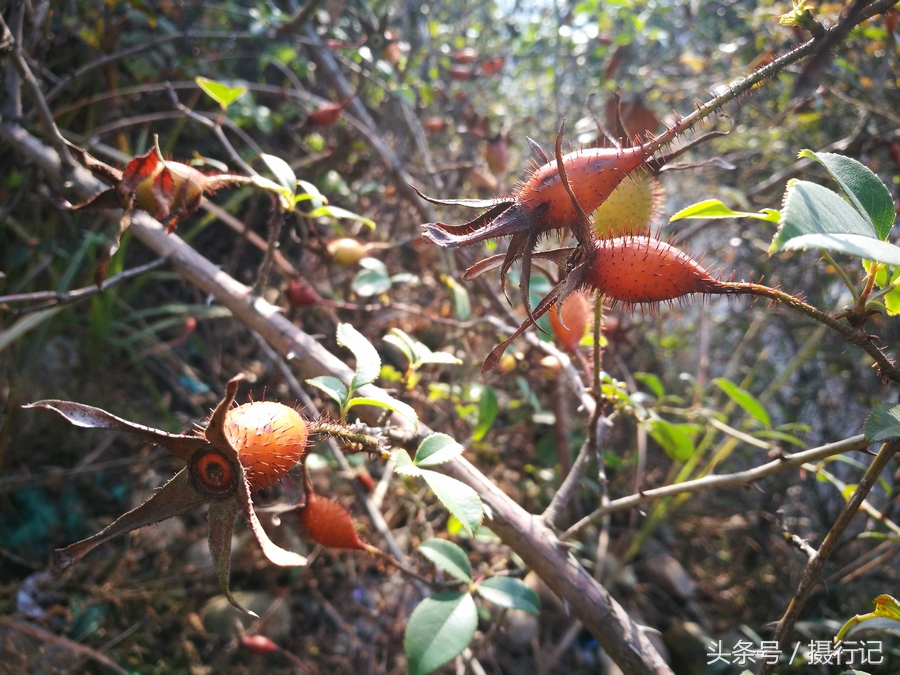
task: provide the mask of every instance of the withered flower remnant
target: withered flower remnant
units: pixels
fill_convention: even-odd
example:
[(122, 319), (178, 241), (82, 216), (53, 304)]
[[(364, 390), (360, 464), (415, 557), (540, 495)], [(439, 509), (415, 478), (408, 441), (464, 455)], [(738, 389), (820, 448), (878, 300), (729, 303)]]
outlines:
[[(99, 533), (55, 552), (56, 565), (62, 568), (70, 567), (99, 545), (117, 536), (180, 514), (204, 503), (209, 503), (209, 548), (222, 592), (236, 608), (251, 614), (236, 601), (229, 590), (231, 541), (237, 517), (241, 512), (266, 557), (274, 564), (282, 566), (304, 566), (307, 562), (305, 557), (277, 546), (268, 538), (255, 512), (251, 498), (251, 490), (272, 484), (304, 457), (307, 448), (308, 428), (301, 416), (292, 409), (277, 403), (264, 403), (265, 410), (252, 408), (259, 403), (232, 408), (241, 375), (228, 382), (225, 395), (214, 411), (206, 428), (198, 435), (173, 434), (127, 421), (95, 407), (67, 401), (43, 400), (22, 407), (29, 409), (44, 409), (57, 413), (75, 426), (123, 431), (136, 434), (164, 448), (188, 464), (143, 504), (123, 515)], [(247, 426), (250, 422), (258, 426), (251, 429)]]

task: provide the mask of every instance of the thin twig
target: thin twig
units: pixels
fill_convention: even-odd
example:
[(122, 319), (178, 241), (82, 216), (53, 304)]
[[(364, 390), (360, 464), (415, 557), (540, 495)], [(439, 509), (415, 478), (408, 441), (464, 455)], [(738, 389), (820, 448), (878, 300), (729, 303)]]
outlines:
[(271, 200), (273, 212), (269, 221), (269, 237), (263, 259), (259, 269), (257, 280), (254, 286), (254, 293), (261, 294), (268, 283), (273, 263), (274, 256), (277, 250), (281, 233), (285, 219), (285, 214), (277, 199), (273, 196)]
[[(48, 291), (42, 291), (4, 296), (0, 296), (0, 305), (21, 302), (29, 302), (52, 301), (37, 308), (28, 309), (38, 309), (59, 304), (71, 303), (102, 292), (96, 284), (90, 286), (66, 292)], [(123, 271), (105, 280), (104, 285), (104, 290), (122, 281), (156, 269), (167, 263), (166, 258), (159, 258), (151, 262)]]
[(801, 452), (783, 455), (771, 462), (745, 471), (722, 475), (708, 475), (698, 479), (643, 491), (629, 496), (613, 500), (606, 507), (597, 509), (570, 528), (560, 536), (560, 540), (565, 541), (571, 538), (590, 524), (610, 513), (621, 510), (631, 508), (640, 504), (675, 495), (705, 491), (709, 489), (748, 484), (769, 476), (815, 461), (838, 454), (864, 449), (870, 444), (862, 434), (844, 440)]

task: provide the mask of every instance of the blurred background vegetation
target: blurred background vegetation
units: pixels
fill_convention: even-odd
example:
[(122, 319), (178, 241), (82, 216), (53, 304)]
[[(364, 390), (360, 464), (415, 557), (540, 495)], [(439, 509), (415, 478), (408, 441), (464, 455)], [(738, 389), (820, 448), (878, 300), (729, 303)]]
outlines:
[[(530, 164), (527, 136), (549, 149), (564, 117), (572, 146), (597, 141), (616, 92), (625, 119), (642, 117), (658, 124), (808, 37), (777, 22), (789, 3), (701, 0), (508, 2), (326, 0), (303, 8), (295, 2), (47, 1), (0, 2), (4, 19), (18, 37), (64, 137), (118, 167), (159, 141), (165, 156), (219, 170), (241, 170), (210, 124), (220, 126), (239, 158), (264, 173), (260, 152), (279, 156), (334, 205), (373, 220), (374, 230), (358, 220), (291, 216), (280, 236), (281, 256), (262, 294), (333, 351), (336, 320), (350, 322), (369, 337), (386, 363), (381, 382), (416, 407), (423, 422), (468, 444), (467, 456), (530, 512), (545, 508), (586, 434), (586, 418), (553, 357), (520, 340), (502, 369), (481, 376), (480, 361), (502, 333), (488, 318), (505, 318), (491, 277), (487, 284), (458, 282), (460, 272), (478, 256), (470, 251), (448, 253), (419, 239), (428, 215), (388, 164), (394, 160), (424, 193), (451, 199), (510, 192)], [(364, 554), (319, 551), (309, 569), (289, 570), (266, 565), (253, 545), (236, 547), (231, 584), (251, 595), (265, 624), (252, 626), (295, 656), (257, 656), (240, 647), (233, 617), (217, 607), (202, 514), (190, 513), (118, 541), (66, 573), (51, 571), (52, 550), (92, 533), (144, 498), (180, 467), (166, 452), (114, 434), (77, 430), (18, 406), (40, 398), (76, 399), (149, 426), (181, 431), (204, 419), (234, 372), (250, 374), (249, 396), (296, 402), (273, 357), (229, 313), (161, 265), (77, 300), (0, 298), (0, 615), (27, 614), (51, 632), (103, 653), (127, 672), (403, 672), (403, 625), (419, 598), (414, 587)], [(872, 372), (868, 356), (802, 318), (757, 302), (714, 299), (643, 312), (608, 310), (604, 369), (691, 440), (690, 452), (706, 452), (693, 473), (739, 471), (770, 460), (765, 449), (710, 434), (709, 413), (785, 452), (854, 436), (872, 405), (897, 398)], [(788, 177), (824, 180), (824, 172), (795, 165), (801, 148), (844, 152), (871, 167), (897, 196), (900, 141), (896, 22), (879, 17), (851, 32), (806, 96), (792, 96), (797, 67), (764, 84), (700, 128), (729, 132), (692, 150), (659, 176), (663, 200), (652, 227), (729, 277), (763, 279), (829, 312), (852, 300), (834, 268), (813, 252), (767, 257), (774, 226), (756, 221), (666, 221), (695, 200), (718, 198), (737, 209), (777, 208)], [(856, 484), (865, 469), (861, 455), (768, 479), (756, 489), (714, 491), (611, 517), (608, 562), (595, 566), (598, 529), (582, 531), (575, 554), (607, 582), (638, 622), (660, 630), (658, 642), (677, 673), (740, 672), (706, 665), (707, 641), (766, 640), (799, 581), (805, 558), (782, 537), (783, 528), (818, 543), (844, 505), (843, 486)], [(74, 213), (53, 207), (63, 188), (0, 142), (0, 296), (88, 289), (114, 225), (94, 212)], [(869, 611), (871, 598), (898, 588), (897, 526), (858, 519), (803, 614), (798, 640), (828, 640), (850, 615)], [(595, 672), (607, 667), (591, 635), (572, 629), (563, 607), (534, 579), (545, 608), (539, 622), (512, 614), (477, 655), (491, 673)], [(202, 209), (179, 225), (178, 235), (245, 285), (257, 282), (273, 205), (258, 189), (225, 189), (209, 198), (233, 219)], [(625, 414), (609, 433), (604, 447), (609, 496), (631, 495), (637, 470), (644, 488), (670, 482), (684, 464)], [(424, 488), (391, 482), (382, 507), (394, 535), (407, 548), (454, 526)], [(37, 641), (7, 633), (3, 656), (21, 672), (108, 671), (108, 667), (60, 644), (40, 655)], [(417, 378), (401, 382), (406, 361), (380, 338), (393, 327), (462, 359), (464, 366), (426, 366)], [(349, 480), (380, 481), (384, 464), (355, 458), (351, 476), (317, 453), (309, 460), (318, 487), (354, 509)], [(509, 550), (485, 534), (468, 543), (476, 568), (516, 569)], [(43, 136), (30, 98), (5, 85), (1, 116)], [(723, 377), (752, 393), (771, 419), (767, 427), (730, 402), (713, 379)], [(154, 255), (126, 234), (109, 275), (154, 263)], [(195, 84), (196, 76), (248, 88), (225, 112)], [(889, 521), (897, 516), (896, 480), (888, 475), (869, 498)], [(603, 488), (593, 470), (566, 522), (595, 508)], [(891, 350), (900, 338), (896, 319), (876, 315), (869, 326)], [(285, 544), (307, 554), (313, 549), (287, 522), (275, 530)], [(360, 244), (346, 265), (329, 244), (344, 237)], [(883, 673), (897, 672), (898, 642), (886, 641)], [(843, 5), (821, 3), (814, 14), (834, 23)], [(355, 96), (350, 99), (323, 63), (330, 58)], [(857, 282), (865, 275), (859, 263), (843, 259), (842, 270)], [(834, 668), (798, 665), (783, 672), (841, 672)], [(363, 537), (378, 536), (356, 508)], [(290, 295), (294, 292), (315, 290), (313, 303)], [(356, 104), (371, 116), (371, 128), (354, 113)]]

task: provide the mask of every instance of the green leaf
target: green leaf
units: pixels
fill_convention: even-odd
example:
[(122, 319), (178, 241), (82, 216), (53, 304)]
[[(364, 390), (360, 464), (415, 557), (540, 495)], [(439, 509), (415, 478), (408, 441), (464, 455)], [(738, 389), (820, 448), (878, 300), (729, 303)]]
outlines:
[(789, 183), (785, 196), (778, 230), (769, 249), (770, 253), (784, 248), (790, 240), (805, 235), (819, 234), (842, 235), (851, 234), (878, 240), (874, 227), (849, 204), (836, 193), (822, 186), (806, 181), (794, 180)]
[(369, 297), (381, 294), (389, 290), (392, 285), (392, 280), (384, 263), (374, 258), (363, 258), (358, 262), (362, 268), (353, 279), (352, 286), (353, 291), (358, 295), (362, 297)]
[(472, 570), (470, 562), (466, 553), (461, 547), (450, 541), (442, 539), (431, 539), (422, 543), (418, 548), (419, 552), (429, 560), (446, 571), (461, 582), (469, 584), (472, 580)]
[(767, 428), (771, 428), (771, 423), (770, 418), (766, 410), (763, 406), (753, 395), (726, 379), (722, 378), (716, 378), (714, 382), (730, 399), (744, 410), (749, 415), (761, 423)]
[(404, 644), (409, 675), (426, 675), (455, 658), (471, 643), (478, 623), (477, 610), (474, 600), (470, 594), (457, 591), (446, 591), (434, 595), (422, 601), (410, 616), (405, 633)]
[(383, 337), (385, 341), (401, 350), (408, 360), (411, 369), (415, 370), (422, 365), (427, 364), (461, 365), (462, 361), (447, 352), (434, 352), (424, 344), (414, 339), (401, 330), (393, 327), (387, 336)]
[(390, 397), (385, 396), (384, 398), (368, 397), (359, 397), (351, 399), (348, 404), (348, 408), (359, 405), (369, 405), (384, 408), (397, 413), (410, 422), (415, 430), (418, 425), (418, 418), (417, 414), (413, 408), (405, 403)]
[(830, 153), (818, 153), (808, 150), (804, 150), (799, 153), (799, 157), (812, 159), (823, 165), (856, 209), (873, 227), (879, 239), (885, 240), (892, 228), (895, 217), (894, 205), (889, 191), (876, 174), (858, 161), (842, 155)]
[(651, 436), (664, 450), (669, 457), (675, 461), (686, 462), (693, 454), (695, 449), (694, 444), (689, 434), (679, 426), (660, 418), (655, 418), (647, 421), (648, 432)]
[(406, 450), (398, 449), (391, 455), (395, 465), (394, 469), (396, 473), (405, 476), (421, 476), (421, 471), (413, 462)]
[(670, 222), (686, 218), (720, 219), (725, 218), (752, 218), (777, 223), (779, 218), (779, 211), (772, 209), (765, 209), (760, 213), (735, 211), (731, 209), (719, 200), (711, 199), (691, 205), (678, 212), (670, 218)]
[(351, 385), (351, 391), (364, 385), (372, 383), (377, 378), (380, 371), (381, 361), (377, 352), (368, 340), (351, 325), (346, 323), (340, 323), (337, 328), (336, 336), (338, 345), (349, 349), (354, 355), (356, 359), (356, 372)]
[(657, 398), (661, 398), (665, 395), (665, 391), (661, 381), (655, 374), (649, 373), (638, 372), (634, 374), (635, 379), (649, 388)]
[(460, 455), (464, 448), (450, 436), (442, 433), (434, 433), (423, 440), (417, 450), (414, 462), (418, 467), (429, 466), (435, 466), (446, 462)]
[(464, 322), (469, 320), (471, 316), (471, 306), (469, 296), (464, 286), (451, 277), (447, 276), (443, 280), (452, 293), (455, 317), (459, 321)]
[(877, 442), (891, 440), (900, 437), (900, 404), (880, 404), (873, 409), (865, 420), (863, 430), (868, 441)]
[(224, 110), (235, 101), (246, 93), (247, 87), (242, 85), (238, 85), (233, 87), (221, 82), (202, 77), (196, 77), (195, 81), (200, 88), (218, 103)]
[(473, 431), (473, 440), (478, 441), (482, 440), (487, 434), (491, 428), (496, 418), (499, 411), (499, 403), (494, 389), (490, 386), (485, 386), (479, 400), (477, 423)]
[(289, 191), (292, 197), (296, 188), (297, 180), (293, 170), (283, 159), (273, 155), (262, 153), (261, 157), (269, 169), (284, 188)]
[(397, 328), (392, 328), (387, 335), (384, 336), (383, 341), (393, 345), (400, 350), (407, 359), (411, 368), (417, 360), (415, 342), (410, 336), (403, 331)]
[(824, 249), (878, 262), (894, 265), (900, 265), (900, 247), (871, 237), (853, 234), (808, 234), (795, 237), (786, 242), (782, 248), (786, 250), (813, 249)]
[(346, 219), (358, 221), (369, 227), (370, 230), (374, 230), (377, 224), (370, 219), (339, 207), (328, 205), (324, 205), (315, 209), (310, 213), (305, 215), (310, 218), (329, 217), (340, 219)]
[(314, 208), (317, 208), (324, 204), (327, 204), (328, 200), (324, 197), (315, 185), (303, 180), (298, 180), (297, 183), (305, 194), (301, 194), (297, 195), (296, 200), (298, 201), (302, 198), (310, 200)]
[(532, 589), (519, 579), (508, 577), (490, 577), (476, 587), (476, 591), (485, 599), (501, 607), (513, 609), (519, 609), (534, 614), (538, 614), (540, 610), (540, 598)]
[(428, 470), (421, 470), (421, 474), (433, 492), (449, 511), (453, 515), (461, 522), (470, 536), (480, 526), (483, 516), (483, 507), (479, 496), (471, 487), (453, 478)]
[(343, 406), (348, 394), (347, 386), (337, 378), (330, 376), (322, 376), (310, 379), (307, 379), (306, 382), (324, 392), (341, 406)]
[(293, 211), (294, 206), (293, 197), (293, 191), (286, 188), (278, 183), (259, 175), (255, 175), (251, 177), (251, 182), (258, 187), (278, 194), (281, 206), (285, 211), (289, 212)]

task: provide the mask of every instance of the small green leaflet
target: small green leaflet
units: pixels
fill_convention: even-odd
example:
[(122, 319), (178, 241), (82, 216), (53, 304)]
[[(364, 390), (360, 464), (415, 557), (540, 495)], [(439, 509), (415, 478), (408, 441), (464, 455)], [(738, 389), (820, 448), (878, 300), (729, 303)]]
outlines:
[(337, 219), (344, 219), (359, 221), (373, 231), (376, 227), (376, 223), (370, 219), (345, 209), (339, 207), (328, 205), (324, 205), (316, 208), (310, 213), (305, 215), (310, 218), (331, 217)]
[(242, 85), (233, 86), (203, 77), (196, 77), (195, 81), (200, 88), (218, 103), (222, 107), (223, 111), (247, 91), (247, 87)]
[(875, 442), (880, 442), (900, 438), (900, 404), (880, 404), (873, 409), (866, 419), (863, 428), (866, 439)]
[(442, 351), (434, 352), (426, 345), (414, 339), (400, 329), (392, 328), (384, 338), (384, 341), (396, 347), (402, 352), (409, 362), (410, 370), (417, 370), (421, 365), (430, 364), (461, 365), (462, 361), (451, 354)]
[(670, 218), (670, 222), (686, 218), (722, 219), (727, 218), (752, 218), (775, 223), (779, 221), (779, 211), (772, 209), (765, 209), (760, 213), (735, 211), (726, 206), (721, 200), (711, 199), (691, 205), (678, 212)]
[(720, 378), (716, 378), (714, 382), (730, 399), (744, 410), (749, 415), (761, 423), (767, 428), (771, 428), (771, 423), (770, 418), (766, 410), (753, 395), (726, 379)]
[(417, 450), (414, 462), (419, 467), (440, 465), (460, 455), (463, 451), (463, 447), (448, 435), (441, 433), (434, 433), (422, 441)]
[(512, 609), (519, 609), (534, 614), (538, 614), (540, 610), (540, 600), (537, 594), (521, 580), (510, 577), (490, 577), (476, 587), (476, 591), (485, 599), (501, 607)]
[(397, 449), (392, 454), (392, 458), (395, 464), (394, 471), (403, 476), (421, 476), (421, 471), (413, 462), (406, 450), (402, 449)]
[(361, 297), (369, 297), (379, 295), (389, 290), (393, 284), (385, 264), (378, 259), (367, 257), (358, 261), (361, 269), (354, 278), (351, 286), (354, 292)]
[(448, 510), (452, 514), (459, 520), (471, 536), (480, 525), (483, 518), (483, 507), (479, 496), (475, 490), (458, 480), (430, 470), (421, 469), (421, 475), (434, 493)]
[(433, 563), (446, 571), (461, 582), (469, 584), (472, 580), (472, 569), (467, 555), (464, 550), (454, 543), (443, 539), (431, 539), (422, 543), (418, 548), (419, 552)]
[(470, 644), (476, 630), (478, 621), (477, 609), (474, 600), (470, 594), (457, 591), (446, 591), (434, 595), (422, 601), (410, 616), (405, 633), (404, 646), (410, 675), (426, 675), (452, 660)]
[(453, 299), (454, 313), (457, 320), (463, 322), (468, 321), (471, 316), (471, 304), (466, 288), (451, 277), (447, 276), (443, 278), (450, 291), (451, 289)]
[(368, 397), (357, 397), (350, 400), (347, 406), (348, 408), (360, 405), (369, 405), (384, 408), (392, 411), (402, 416), (413, 426), (414, 431), (418, 425), (418, 419), (417, 414), (413, 408), (407, 404), (396, 399), (385, 396), (383, 398), (370, 396)]
[(286, 189), (290, 191), (291, 198), (293, 199), (293, 195), (296, 188), (297, 181), (294, 172), (288, 164), (282, 159), (273, 155), (263, 153), (260, 156), (281, 185)]
[(348, 393), (347, 387), (337, 378), (330, 376), (322, 376), (314, 378), (307, 379), (306, 382), (322, 391), (338, 403), (338, 405), (343, 406), (346, 400)]
[(655, 441), (660, 444), (668, 456), (675, 461), (685, 462), (693, 455), (695, 447), (690, 435), (680, 426), (659, 418), (655, 418), (647, 421), (648, 432)]
[(351, 325), (346, 323), (340, 323), (337, 328), (337, 345), (348, 348), (354, 355), (356, 359), (356, 372), (351, 385), (351, 391), (364, 385), (372, 383), (378, 377), (381, 366), (381, 361), (377, 352), (368, 340)]
[(480, 441), (485, 437), (493, 425), (499, 411), (499, 403), (494, 389), (490, 386), (485, 386), (479, 400), (477, 423), (472, 434), (473, 441)]

